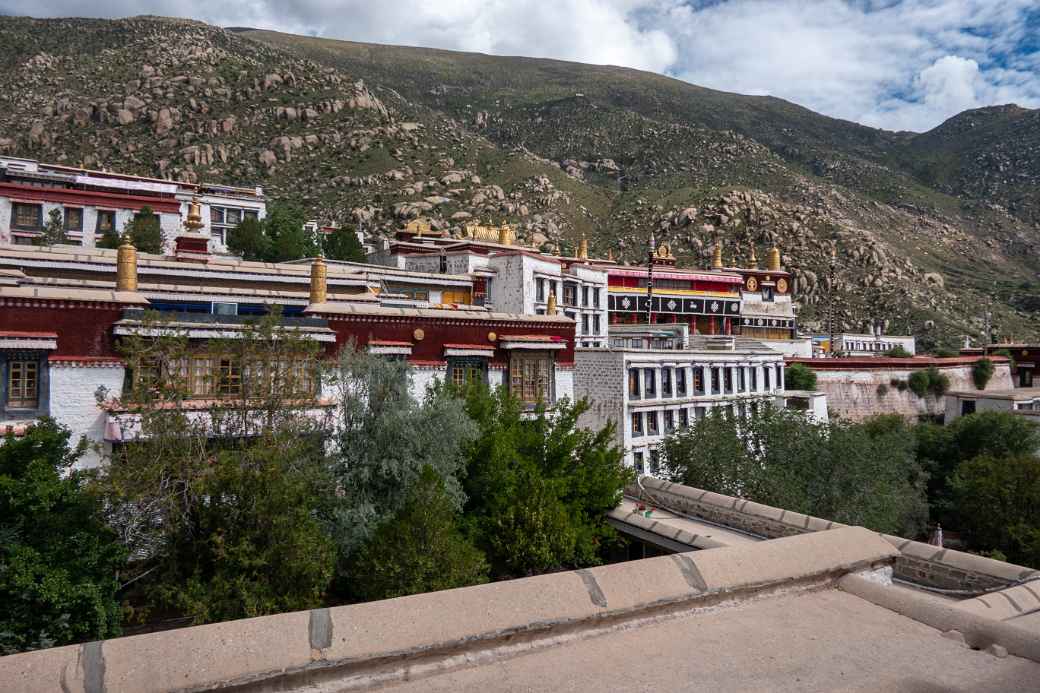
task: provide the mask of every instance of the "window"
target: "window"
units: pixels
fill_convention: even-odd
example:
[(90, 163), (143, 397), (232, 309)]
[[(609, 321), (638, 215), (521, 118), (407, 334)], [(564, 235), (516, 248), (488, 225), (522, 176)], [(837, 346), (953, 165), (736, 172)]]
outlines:
[(636, 473), (641, 475), (645, 473), (644, 459), (644, 455), (643, 451), (633, 452), (633, 456), (634, 468)]
[(724, 393), (733, 393), (733, 384), (732, 369), (725, 366), (722, 370)]
[(241, 366), (236, 360), (228, 358), (221, 358), (218, 365), (217, 380), (217, 394), (223, 396), (236, 396), (242, 394), (242, 371)]
[(676, 371), (676, 395), (682, 397), (687, 395), (687, 390), (686, 367), (679, 367)]
[(543, 303), (546, 299), (545, 288), (545, 280), (539, 277), (536, 281), (536, 300)]
[(771, 369), (768, 367), (763, 367), (763, 386), (765, 391), (769, 391), (771, 388), (770, 381)]
[(66, 231), (79, 232), (83, 230), (83, 208), (72, 208), (66, 207), (64, 210), (64, 227)]
[(1033, 369), (1024, 367), (1020, 365), (1018, 366), (1019, 382), (1019, 387), (1033, 387)]
[(599, 314), (595, 314), (593, 317), (593, 334), (597, 335), (601, 334), (601, 319)]
[(751, 391), (756, 392), (758, 391), (757, 377), (758, 367), (753, 365), (750, 369), (750, 381)]
[(115, 212), (110, 210), (98, 210), (97, 215), (97, 220), (96, 229), (98, 233), (102, 233), (115, 230)]
[(486, 383), (487, 363), (485, 358), (448, 358), (448, 373), (449, 381), (457, 387), (462, 388), (474, 383)]
[(675, 410), (666, 410), (664, 413), (664, 424), (666, 433), (670, 433), (674, 432), (675, 428)]
[(628, 370), (629, 388), (629, 397), (632, 399), (640, 399), (640, 370), (633, 368)]
[(6, 407), (12, 409), (36, 409), (39, 404), (39, 361), (18, 359), (7, 361), (7, 368)]
[(972, 414), (976, 412), (976, 400), (963, 400), (961, 403), (961, 415), (964, 416)]
[(564, 284), (563, 289), (563, 304), (569, 306), (575, 306), (577, 301), (577, 288), (575, 284), (569, 282)]
[(670, 368), (662, 368), (661, 372), (662, 388), (662, 397), (668, 398), (672, 397), (672, 372)]
[(597, 309), (600, 305), (600, 289), (593, 289), (593, 304)]
[(693, 387), (695, 395), (702, 395), (705, 393), (704, 370), (702, 367), (693, 367)]
[(775, 381), (777, 389), (783, 389), (783, 369), (782, 365), (778, 365), (775, 367), (776, 371), (776, 376)]
[(550, 353), (533, 352), (524, 354), (512, 354), (510, 361), (510, 392), (526, 405), (533, 406), (541, 402), (548, 402), (552, 399), (551, 384), (551, 378), (552, 366)]
[(694, 419), (699, 420), (705, 418), (707, 411), (707, 407), (699, 406), (694, 408)]
[(644, 376), (645, 396), (648, 398), (656, 397), (656, 382), (654, 369), (648, 368), (644, 370)]
[(14, 203), (12, 215), (13, 225), (16, 228), (30, 230), (40, 230), (42, 227), (42, 206), (33, 204)]
[(774, 291), (773, 287), (762, 287), (762, 300), (765, 302), (773, 302), (774, 298)]
[(680, 410), (680, 425), (684, 428), (689, 427), (689, 411), (686, 407)]
[(589, 314), (582, 314), (582, 318), (581, 322), (582, 328), (582, 335), (589, 335)]
[(224, 208), (212, 206), (210, 208), (211, 224), (225, 224), (225, 212)]
[(747, 392), (747, 386), (746, 369), (743, 367), (738, 367), (738, 374), (739, 392)]
[(650, 473), (655, 476), (659, 475), (661, 470), (660, 467), (660, 452), (656, 447), (649, 450), (650, 458)]
[(712, 394), (716, 394), (720, 393), (721, 389), (720, 385), (721, 379), (720, 369), (712, 367), (710, 368), (711, 382), (711, 390)]
[(631, 415), (631, 421), (632, 437), (641, 437), (643, 434), (643, 414), (640, 412), (633, 412)]
[(228, 303), (212, 302), (212, 314), (217, 315), (238, 315), (238, 304), (234, 303)]
[(647, 424), (647, 435), (657, 435), (660, 433), (658, 411), (650, 411), (646, 412)]
[(226, 223), (229, 225), (233, 225), (237, 226), (242, 220), (242, 210), (236, 209), (228, 209), (226, 215)]
[(582, 295), (581, 306), (589, 306), (589, 286), (582, 286)]

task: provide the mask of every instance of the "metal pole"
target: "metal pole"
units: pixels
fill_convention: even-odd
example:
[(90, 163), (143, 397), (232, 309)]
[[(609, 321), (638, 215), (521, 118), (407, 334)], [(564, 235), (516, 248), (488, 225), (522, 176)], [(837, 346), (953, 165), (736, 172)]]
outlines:
[(652, 302), (653, 296), (653, 269), (656, 244), (653, 232), (651, 231), (648, 255), (648, 271), (647, 294), (648, 301), (647, 310), (647, 319), (648, 325), (652, 324), (653, 316), (653, 306)]
[(834, 312), (834, 302), (835, 288), (834, 283), (835, 279), (836, 259), (836, 244), (832, 248), (829, 269), (829, 294), (828, 321), (830, 353), (830, 357), (834, 357), (838, 354), (835, 345)]

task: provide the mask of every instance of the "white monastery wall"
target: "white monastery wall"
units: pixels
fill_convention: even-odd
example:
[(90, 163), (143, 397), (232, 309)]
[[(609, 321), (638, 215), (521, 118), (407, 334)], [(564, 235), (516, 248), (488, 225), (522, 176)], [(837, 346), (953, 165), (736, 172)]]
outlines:
[(124, 375), (124, 367), (117, 363), (58, 362), (50, 363), (50, 410), (54, 419), (72, 431), (71, 443), (75, 444), (84, 435), (93, 446), (79, 461), (78, 466), (84, 468), (99, 466), (108, 451), (108, 444), (103, 442), (107, 415), (98, 405), (94, 395), (99, 387), (104, 387), (117, 396), (122, 390)]

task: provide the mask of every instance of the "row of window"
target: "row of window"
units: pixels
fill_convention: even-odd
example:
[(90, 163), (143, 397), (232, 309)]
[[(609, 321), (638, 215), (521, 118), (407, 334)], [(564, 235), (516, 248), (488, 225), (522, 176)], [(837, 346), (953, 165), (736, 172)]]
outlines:
[[(17, 229), (28, 231), (42, 231), (45, 224), (42, 204), (14, 203), (12, 213), (12, 226)], [(84, 219), (83, 207), (63, 207), (64, 229), (68, 232), (82, 232)], [(97, 210), (96, 232), (100, 234), (115, 229), (115, 211), (109, 210)]]
[[(628, 372), (629, 399), (646, 399), (682, 397), (715, 394), (734, 394), (759, 392), (759, 368), (743, 366), (694, 366), (684, 367), (630, 368)], [(766, 365), (761, 368), (762, 380), (762, 391), (769, 391), (782, 385), (782, 363), (774, 366)]]
[[(509, 363), (509, 391), (525, 405), (534, 406), (540, 403), (550, 403), (553, 399), (553, 360), (551, 354), (547, 352), (512, 353)], [(487, 359), (478, 357), (448, 357), (447, 362), (447, 380), (460, 387), (477, 382), (487, 384)]]
[(258, 220), (258, 212), (254, 210), (215, 206), (210, 205), (210, 234), (213, 239), (221, 244), (226, 245), (228, 231), (239, 225), (243, 221), (247, 219)]
[[(575, 307), (587, 307), (598, 308), (601, 304), (601, 289), (587, 285), (579, 285), (574, 282), (567, 281), (562, 283), (562, 296), (559, 291), (558, 295), (564, 306)], [(542, 278), (536, 278), (536, 301), (546, 303), (549, 291), (554, 290), (553, 281)]]
[(313, 364), (304, 359), (277, 359), (243, 363), (241, 359), (231, 355), (204, 354), (160, 362), (156, 360), (144, 360), (132, 367), (128, 383), (141, 391), (156, 390), (160, 384), (180, 392), (185, 398), (264, 397), (276, 393), (299, 397), (314, 397), (318, 395), (319, 377)]
[[(710, 407), (703, 405), (689, 407), (633, 412), (630, 415), (631, 438), (650, 436), (666, 435), (687, 427), (706, 416)], [(713, 408), (721, 408), (723, 414), (729, 416), (750, 415), (758, 412), (760, 407), (765, 403), (761, 401), (731, 402), (715, 404)]]
[(885, 352), (902, 345), (899, 344), (884, 342), (872, 342), (856, 341), (854, 342), (845, 342), (846, 350), (852, 351)]
[(644, 474), (648, 471), (652, 476), (657, 476), (661, 474), (660, 451), (656, 448), (651, 448), (648, 450), (649, 456), (649, 470), (646, 469), (646, 454), (642, 451), (635, 451), (633, 454), (633, 465), (637, 474)]

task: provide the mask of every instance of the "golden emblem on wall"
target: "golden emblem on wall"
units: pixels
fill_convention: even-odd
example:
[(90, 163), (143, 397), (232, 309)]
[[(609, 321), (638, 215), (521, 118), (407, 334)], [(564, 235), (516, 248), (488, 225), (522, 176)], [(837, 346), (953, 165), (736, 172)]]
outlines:
[(776, 281), (776, 288), (778, 293), (786, 293), (788, 290), (788, 283), (786, 279), (782, 277)]
[(492, 342), (496, 341), (497, 337), (497, 335), (494, 331), (490, 331), (487, 336), (488, 340)]
[(668, 243), (662, 243), (658, 246), (657, 253), (657, 257), (661, 259), (674, 259), (674, 257), (671, 253), (670, 246)]
[(758, 290), (758, 280), (754, 277), (749, 277), (747, 280), (746, 285), (747, 291), (754, 292)]
[(421, 341), (424, 339), (425, 335), (424, 331), (420, 328), (416, 328), (413, 333), (413, 338), (417, 341)]

